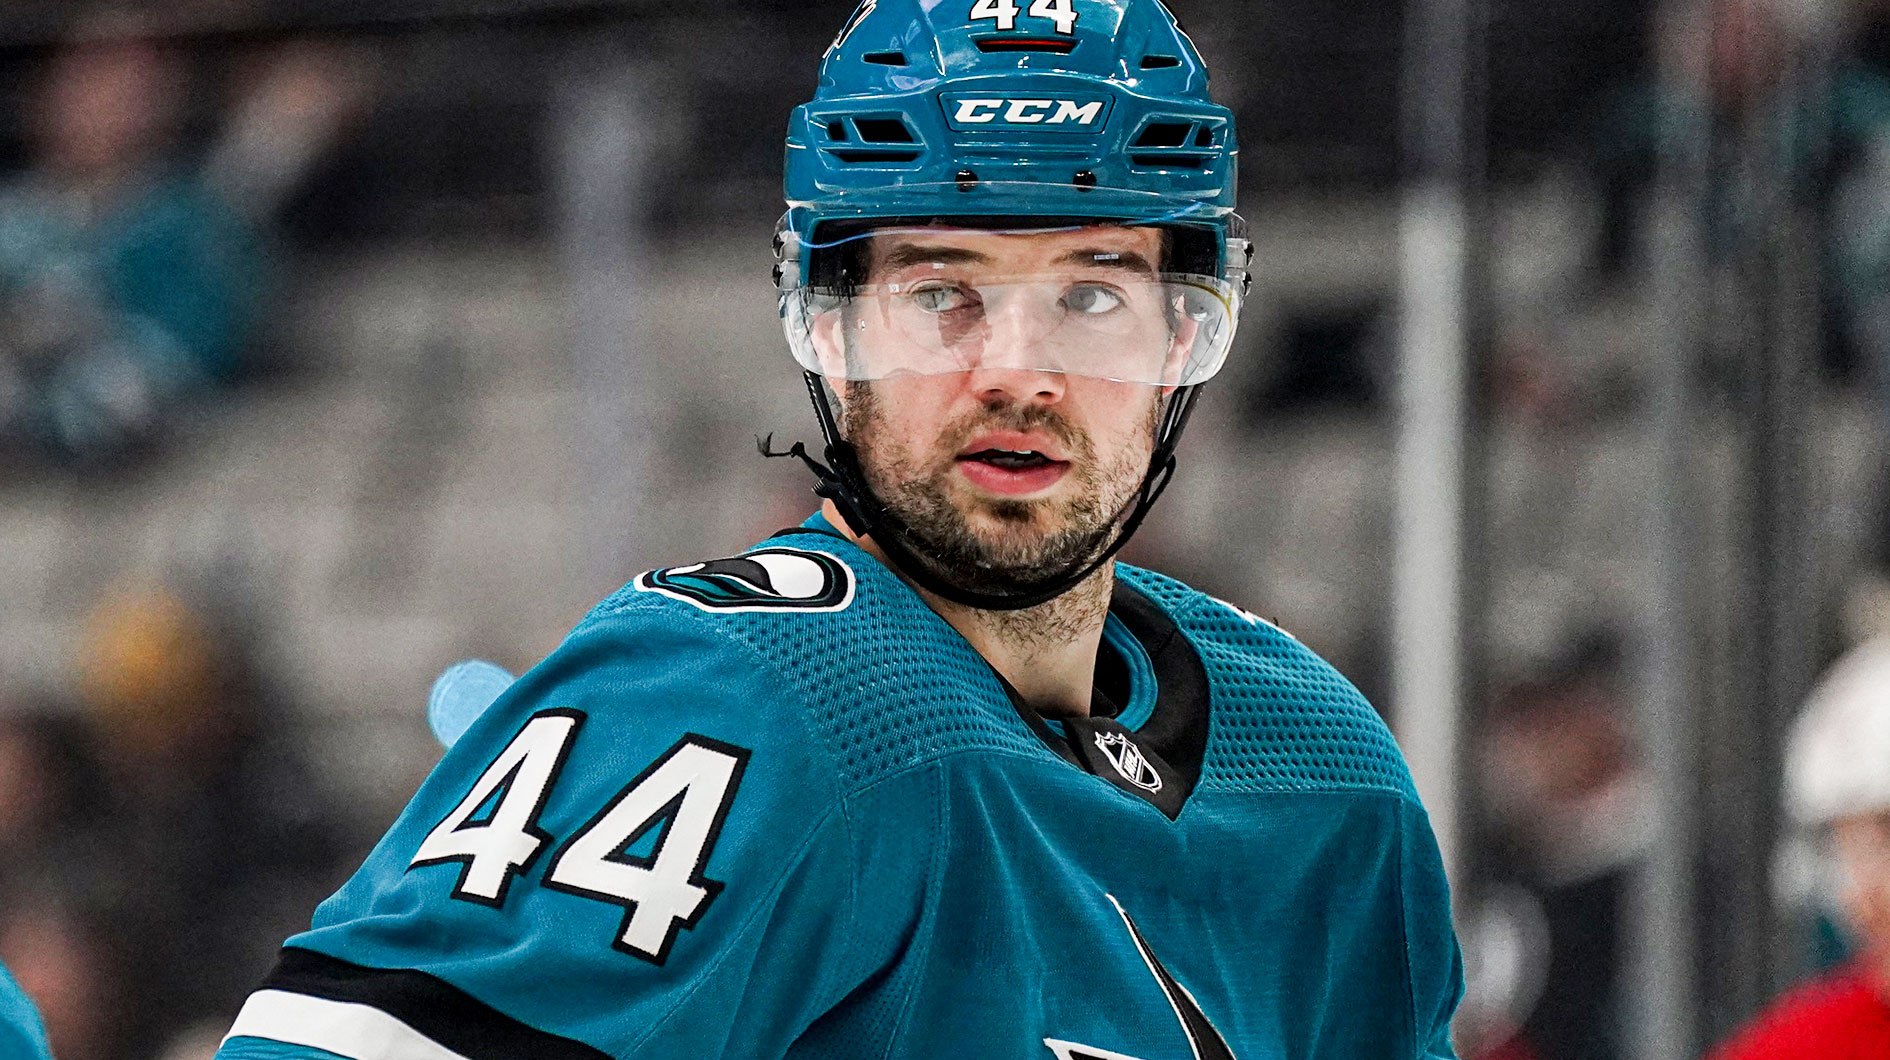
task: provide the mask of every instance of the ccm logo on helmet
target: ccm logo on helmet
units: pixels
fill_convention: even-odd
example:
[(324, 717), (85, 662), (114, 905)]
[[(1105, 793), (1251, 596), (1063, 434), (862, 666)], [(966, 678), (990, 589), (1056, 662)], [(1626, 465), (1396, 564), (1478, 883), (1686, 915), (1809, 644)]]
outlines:
[(956, 97), (945, 101), (954, 126), (962, 128), (995, 125), (1036, 125), (1086, 128), (1099, 124), (1106, 115), (1106, 100), (1036, 99), (1019, 99)]

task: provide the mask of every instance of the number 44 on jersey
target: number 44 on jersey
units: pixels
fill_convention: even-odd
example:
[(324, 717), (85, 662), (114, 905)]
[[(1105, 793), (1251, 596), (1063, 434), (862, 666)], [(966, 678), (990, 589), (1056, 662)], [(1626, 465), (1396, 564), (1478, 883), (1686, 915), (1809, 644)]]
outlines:
[[(542, 882), (548, 888), (623, 906), (626, 912), (612, 947), (660, 965), (665, 962), (680, 928), (694, 927), (724, 885), (703, 875), (750, 754), (748, 750), (689, 733), (613, 797), (551, 857)], [(513, 881), (528, 870), (552, 838), (537, 823), (585, 716), (575, 710), (554, 709), (537, 713), (484, 771), (461, 802), (425, 838), (408, 868), (457, 862), (463, 865), (451, 897), (495, 908), (504, 906)], [(654, 849), (646, 855), (630, 851), (654, 831)]]

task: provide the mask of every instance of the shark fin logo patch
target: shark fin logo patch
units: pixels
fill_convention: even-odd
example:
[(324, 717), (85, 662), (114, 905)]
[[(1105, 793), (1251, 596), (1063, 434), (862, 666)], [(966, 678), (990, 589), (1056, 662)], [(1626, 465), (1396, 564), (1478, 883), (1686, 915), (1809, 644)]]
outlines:
[(635, 582), (636, 589), (682, 600), (706, 611), (733, 612), (768, 612), (791, 611), (836, 612), (848, 607), (854, 598), (855, 582), (853, 572), (844, 562), (827, 553), (771, 546), (730, 558), (652, 571), (639, 576)]

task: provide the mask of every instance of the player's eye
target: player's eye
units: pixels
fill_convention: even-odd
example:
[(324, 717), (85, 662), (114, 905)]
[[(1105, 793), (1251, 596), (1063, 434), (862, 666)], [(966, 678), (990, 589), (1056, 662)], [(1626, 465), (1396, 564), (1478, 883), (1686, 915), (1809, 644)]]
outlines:
[(1107, 286), (1092, 284), (1080, 284), (1071, 288), (1063, 297), (1063, 302), (1067, 308), (1076, 313), (1087, 315), (1102, 315), (1123, 306), (1123, 299), (1120, 293)]
[(971, 298), (965, 290), (955, 285), (940, 283), (929, 283), (915, 286), (909, 295), (913, 304), (923, 311), (930, 313), (945, 313), (968, 307), (971, 303)]

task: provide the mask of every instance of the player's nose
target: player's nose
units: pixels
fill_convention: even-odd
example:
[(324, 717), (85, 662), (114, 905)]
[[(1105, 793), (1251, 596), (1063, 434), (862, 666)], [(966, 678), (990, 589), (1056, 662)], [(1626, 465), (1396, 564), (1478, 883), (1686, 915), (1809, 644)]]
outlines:
[(1054, 327), (1026, 298), (1012, 298), (986, 310), (984, 343), (969, 374), (969, 387), (985, 402), (1008, 400), (1020, 402), (1052, 403), (1062, 398), (1065, 388), (1064, 368), (1052, 358), (1047, 332)]
[(968, 386), (981, 401), (987, 404), (1018, 403), (1053, 404), (1061, 400), (1065, 391), (1065, 376), (1062, 372), (1033, 368), (997, 366), (981, 366), (968, 371)]

